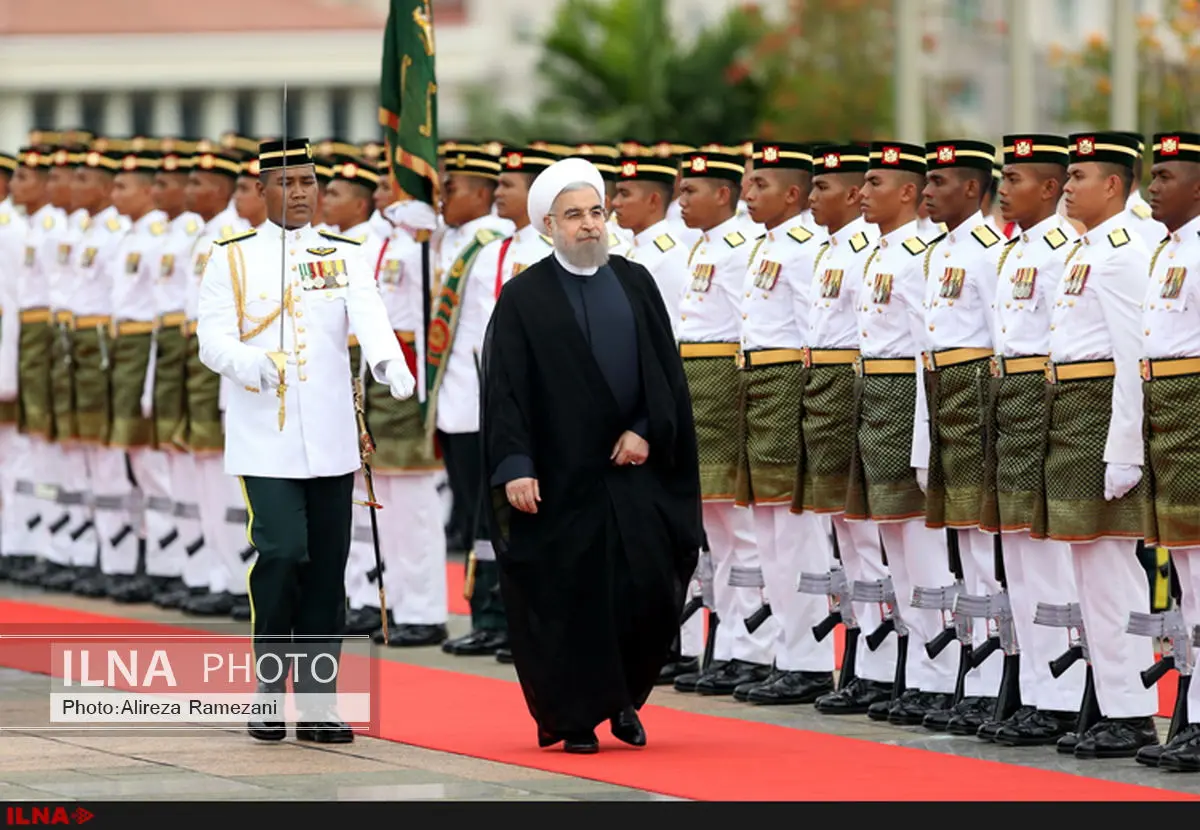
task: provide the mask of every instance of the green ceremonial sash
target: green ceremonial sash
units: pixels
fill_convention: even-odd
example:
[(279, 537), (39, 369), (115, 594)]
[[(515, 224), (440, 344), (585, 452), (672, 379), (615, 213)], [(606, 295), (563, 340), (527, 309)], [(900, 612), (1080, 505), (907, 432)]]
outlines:
[(477, 256), (486, 245), (505, 236), (494, 230), (485, 228), (479, 230), (454, 262), (445, 281), (440, 288), (434, 307), (426, 344), (427, 348), (425, 362), (426, 397), (423, 415), (425, 419), (427, 432), (431, 432), (436, 426), (436, 396), (443, 378), (455, 335), (467, 283), (466, 279)]

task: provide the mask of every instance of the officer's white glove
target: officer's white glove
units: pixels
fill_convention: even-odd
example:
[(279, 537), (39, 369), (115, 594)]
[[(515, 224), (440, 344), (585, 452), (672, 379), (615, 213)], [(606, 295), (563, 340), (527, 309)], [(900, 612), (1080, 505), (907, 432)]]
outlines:
[(1142, 469), (1140, 465), (1108, 463), (1106, 467), (1105, 480), (1105, 500), (1110, 501), (1122, 498), (1136, 486), (1142, 477)]
[(260, 360), (260, 387), (262, 391), (275, 391), (280, 385), (280, 375), (275, 363), (268, 355), (263, 354)]
[(388, 360), (385, 369), (385, 376), (389, 385), (391, 394), (394, 398), (403, 400), (412, 396), (415, 390), (415, 380), (404, 360), (400, 359)]
[(917, 483), (923, 494), (927, 492), (928, 482), (928, 468), (914, 468), (916, 476)]
[(383, 213), (386, 219), (394, 225), (404, 228), (410, 231), (423, 230), (434, 231), (438, 226), (437, 216), (431, 205), (416, 199), (411, 199), (394, 203), (384, 209)]

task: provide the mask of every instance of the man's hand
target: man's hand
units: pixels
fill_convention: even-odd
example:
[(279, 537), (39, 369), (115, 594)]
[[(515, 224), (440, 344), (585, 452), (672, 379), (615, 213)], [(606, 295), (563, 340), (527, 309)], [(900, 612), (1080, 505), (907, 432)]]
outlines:
[(1105, 486), (1105, 500), (1110, 501), (1122, 498), (1126, 495), (1138, 484), (1142, 477), (1142, 467), (1138, 465), (1108, 463), (1106, 467)]
[(642, 465), (648, 457), (649, 446), (647, 441), (632, 431), (625, 431), (618, 440), (612, 451), (611, 459), (616, 466), (627, 465)]
[(264, 391), (272, 391), (277, 389), (280, 385), (281, 380), (279, 371), (274, 361), (271, 357), (264, 353), (260, 360), (260, 388)]
[(928, 484), (928, 468), (914, 468), (917, 483), (923, 494), (927, 492)]
[(510, 481), (505, 485), (506, 495), (509, 502), (515, 509), (532, 514), (537, 514), (537, 503), (541, 501), (537, 478), (524, 477)]
[(415, 390), (415, 380), (403, 359), (388, 360), (385, 370), (385, 375), (389, 385), (392, 397), (401, 400), (411, 397)]

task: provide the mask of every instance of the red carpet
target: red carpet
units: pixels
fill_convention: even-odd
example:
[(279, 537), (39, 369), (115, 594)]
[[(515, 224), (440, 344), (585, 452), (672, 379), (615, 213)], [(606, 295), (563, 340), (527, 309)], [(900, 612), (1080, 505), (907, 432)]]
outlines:
[[(379, 737), (422, 747), (587, 778), (695, 800), (832, 801), (850, 800), (961, 801), (1095, 801), (1200, 800), (1196, 797), (1161, 789), (1114, 783), (1080, 776), (743, 721), (647, 706), (642, 714), (652, 745), (642, 751), (623, 746), (601, 730), (602, 753), (595, 756), (569, 756), (556, 749), (538, 750), (534, 742), (535, 730), (516, 683), (439, 670), (420, 668), (383, 660), (376, 664), (382, 695)], [(14, 601), (0, 601), (0, 622), (10, 633), (67, 632), (80, 625), (97, 635), (186, 633), (184, 628)], [(46, 641), (4, 639), (0, 630), (0, 665), (47, 674), (50, 666)]]

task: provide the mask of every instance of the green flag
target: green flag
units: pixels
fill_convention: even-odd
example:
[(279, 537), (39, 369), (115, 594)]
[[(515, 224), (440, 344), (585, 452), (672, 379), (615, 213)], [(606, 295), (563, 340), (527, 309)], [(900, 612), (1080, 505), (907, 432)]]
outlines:
[(438, 187), (437, 88), (435, 74), (435, 52), (432, 15), (429, 0), (391, 0), (384, 38), (380, 92), (380, 122), (383, 126), (391, 173), (398, 188), (411, 197), (435, 206)]

